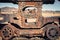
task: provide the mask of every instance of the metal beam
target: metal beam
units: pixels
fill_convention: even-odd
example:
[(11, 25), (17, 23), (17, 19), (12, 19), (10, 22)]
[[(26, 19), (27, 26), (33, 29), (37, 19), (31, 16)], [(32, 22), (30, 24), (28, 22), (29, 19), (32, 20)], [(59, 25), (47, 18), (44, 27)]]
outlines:
[(60, 0), (57, 0), (59, 1), (60, 1)]
[(5, 4), (5, 2), (9, 3), (13, 3), (22, 2), (43, 2), (43, 4), (52, 4), (56, 1), (54, 0), (0, 0), (0, 2), (4, 2)]
[(43, 4), (54, 4), (55, 0), (43, 0)]

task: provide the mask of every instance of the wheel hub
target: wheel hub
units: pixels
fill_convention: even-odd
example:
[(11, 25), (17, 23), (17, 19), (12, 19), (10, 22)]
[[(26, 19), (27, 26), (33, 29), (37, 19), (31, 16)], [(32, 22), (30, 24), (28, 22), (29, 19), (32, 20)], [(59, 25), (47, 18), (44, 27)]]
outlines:
[(52, 38), (53, 37), (57, 36), (57, 34), (58, 32), (54, 29), (53, 28), (48, 31), (50, 31), (49, 34)]

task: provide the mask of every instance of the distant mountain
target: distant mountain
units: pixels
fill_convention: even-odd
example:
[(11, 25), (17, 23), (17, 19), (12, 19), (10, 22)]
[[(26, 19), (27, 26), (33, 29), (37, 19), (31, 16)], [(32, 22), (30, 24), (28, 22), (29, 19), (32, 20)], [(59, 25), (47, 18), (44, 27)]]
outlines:
[(0, 8), (2, 12), (7, 11), (18, 11), (18, 9), (17, 8), (9, 7), (2, 7), (4, 8)]
[(49, 11), (45, 10), (47, 11), (41, 11), (44, 12), (55, 12), (60, 13), (60, 11)]
[(18, 9), (17, 8), (9, 7), (2, 7), (4, 8), (0, 8), (1, 15), (2, 14), (11, 14), (19, 12), (18, 11)]

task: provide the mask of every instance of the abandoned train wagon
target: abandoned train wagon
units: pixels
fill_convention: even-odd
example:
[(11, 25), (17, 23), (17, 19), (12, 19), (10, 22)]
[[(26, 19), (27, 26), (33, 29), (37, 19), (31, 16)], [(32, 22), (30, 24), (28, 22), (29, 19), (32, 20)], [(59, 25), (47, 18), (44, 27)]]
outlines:
[[(14, 40), (14, 38), (18, 37), (16, 38), (22, 37), (27, 39), (32, 38), (39, 37), (37, 38), (44, 37), (42, 38), (47, 37), (49, 39), (53, 40), (57, 39), (58, 36), (59, 38), (59, 33), (60, 29), (59, 31), (60, 17), (60, 13), (48, 12), (44, 13), (44, 11), (42, 14), (42, 6), (43, 2), (42, 1), (38, 2), (18, 2), (18, 7), (19, 5), (18, 9), (19, 8), (17, 13), (13, 14), (0, 14), (0, 25), (1, 29), (0, 27), (1, 31), (1, 37), (5, 40), (11, 40), (9, 39)], [(47, 0), (47, 2), (48, 2), (48, 1)], [(50, 2), (51, 2), (51, 1), (50, 0)], [(5, 23), (6, 22), (8, 23)]]

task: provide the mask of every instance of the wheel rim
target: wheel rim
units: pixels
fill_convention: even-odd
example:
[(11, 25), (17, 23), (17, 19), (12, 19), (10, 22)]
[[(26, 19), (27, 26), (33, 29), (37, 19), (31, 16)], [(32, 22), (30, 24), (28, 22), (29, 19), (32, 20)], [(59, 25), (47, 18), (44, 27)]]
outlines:
[(56, 30), (52, 28), (53, 29), (50, 29), (48, 34), (50, 34), (48, 35), (52, 37), (57, 36), (57, 31)]
[(48, 38), (53, 40), (57, 38), (58, 36), (58, 32), (57, 27), (52, 27), (48, 28), (47, 32), (47, 36)]
[(12, 27), (11, 29), (7, 24), (5, 27), (4, 25), (4, 28), (2, 30), (2, 37), (5, 39), (10, 39), (12, 37), (13, 33)]

